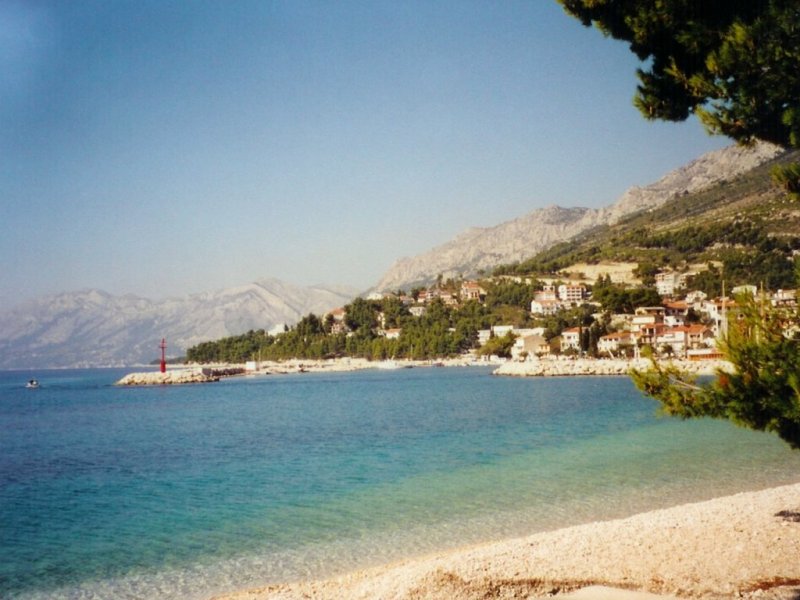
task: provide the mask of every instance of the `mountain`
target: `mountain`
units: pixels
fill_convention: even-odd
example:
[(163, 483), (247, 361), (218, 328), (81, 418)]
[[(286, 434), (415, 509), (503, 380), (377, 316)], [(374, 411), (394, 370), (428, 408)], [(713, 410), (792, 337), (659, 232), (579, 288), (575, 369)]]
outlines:
[(320, 314), (350, 301), (356, 294), (355, 290), (331, 287), (299, 287), (273, 279), (269, 279), (237, 287), (159, 301), (129, 295), (116, 296), (97, 290), (64, 293), (40, 298), (14, 308), (0, 315), (0, 369), (19, 368), (123, 366), (150, 362), (160, 356), (157, 346), (163, 336), (167, 338), (169, 356), (182, 355), (186, 349), (200, 342), (245, 332), (252, 329), (269, 329), (286, 324), (292, 324), (310, 312)]
[(584, 232), (600, 225), (611, 225), (628, 215), (644, 210), (655, 209), (671, 199), (702, 190), (731, 179), (779, 156), (784, 151), (780, 147), (763, 142), (748, 148), (732, 146), (706, 154), (649, 185), (628, 189), (614, 204), (600, 209), (549, 207), (536, 210), (522, 217), (489, 228), (472, 228), (462, 233), (452, 240), (418, 256), (398, 260), (372, 289), (380, 291), (408, 289), (416, 285), (429, 284), (441, 273), (445, 278), (459, 275), (471, 276), (481, 271), (490, 271), (498, 265), (522, 261), (560, 242), (567, 241)]
[[(593, 228), (522, 261), (501, 266), (494, 272), (508, 275), (555, 274), (566, 277), (581, 277), (592, 284), (600, 274), (607, 274), (619, 281), (639, 280), (631, 271), (640, 267), (652, 276), (659, 270), (702, 274), (691, 283), (706, 293), (720, 295), (723, 278), (729, 286), (754, 285), (770, 290), (794, 288), (796, 284), (796, 259), (800, 243), (800, 205), (772, 181), (773, 166), (795, 164), (800, 160), (800, 150), (789, 151), (738, 176), (695, 191), (673, 197), (659, 206), (630, 213), (611, 225)], [(709, 264), (716, 265), (720, 270), (708, 269)]]

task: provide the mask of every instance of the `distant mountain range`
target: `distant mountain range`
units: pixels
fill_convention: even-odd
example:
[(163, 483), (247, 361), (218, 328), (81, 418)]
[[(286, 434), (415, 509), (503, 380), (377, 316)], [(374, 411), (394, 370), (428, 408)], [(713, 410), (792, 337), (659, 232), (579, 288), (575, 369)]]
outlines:
[(0, 315), (0, 369), (21, 368), (123, 366), (148, 363), (161, 356), (156, 345), (166, 336), (169, 356), (182, 356), (186, 349), (198, 343), (261, 328), (267, 329), (294, 323), (310, 312), (320, 314), (349, 302), (358, 290), (335, 287), (297, 287), (272, 278), (243, 286), (160, 301), (155, 301), (131, 295), (115, 296), (96, 290), (65, 293), (39, 298)]
[(748, 148), (733, 146), (708, 153), (680, 168), (676, 169), (649, 186), (631, 188), (610, 206), (598, 209), (551, 206), (533, 211), (527, 215), (492, 227), (469, 229), (450, 241), (418, 256), (399, 259), (373, 288), (378, 291), (408, 290), (415, 286), (429, 284), (441, 273), (445, 279), (459, 275), (470, 277), (482, 271), (489, 272), (498, 265), (522, 261), (560, 242), (567, 241), (588, 230), (601, 225), (611, 225), (628, 215), (644, 210), (653, 210), (673, 198), (698, 191), (731, 179), (779, 156), (784, 151), (780, 147), (764, 143)]
[[(310, 312), (320, 315), (353, 299), (359, 290), (336, 287), (298, 287), (271, 278), (238, 287), (160, 301), (133, 296), (115, 296), (94, 289), (42, 297), (0, 314), (0, 369), (62, 367), (125, 366), (148, 363), (159, 357), (158, 342), (166, 336), (169, 356), (179, 356), (198, 343), (253, 330), (293, 324)], [(471, 276), (482, 270), (489, 272), (498, 265), (522, 261), (560, 242), (569, 240), (602, 225), (611, 225), (632, 214), (656, 209), (671, 200), (729, 180), (779, 156), (783, 151), (775, 146), (761, 144), (749, 149), (732, 147), (706, 154), (648, 186), (631, 188), (612, 205), (601, 209), (548, 207), (494, 227), (471, 229), (424, 254), (399, 260), (372, 289), (388, 292), (434, 281), (440, 273), (446, 278), (456, 275)]]

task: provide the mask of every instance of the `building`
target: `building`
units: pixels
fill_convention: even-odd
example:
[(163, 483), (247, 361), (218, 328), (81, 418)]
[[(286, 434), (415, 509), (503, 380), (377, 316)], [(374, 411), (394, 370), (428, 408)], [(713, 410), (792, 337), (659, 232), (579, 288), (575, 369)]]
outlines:
[(534, 293), (534, 299), (538, 301), (558, 301), (558, 296), (555, 287), (552, 285), (544, 285), (542, 290)]
[(466, 281), (462, 283), (460, 291), (460, 296), (462, 300), (467, 301), (471, 300), (482, 301), (486, 295), (486, 291), (475, 281)]
[(688, 315), (689, 305), (686, 301), (672, 301), (668, 302), (663, 303), (665, 317), (668, 316), (679, 316), (684, 317)]
[(497, 325), (487, 329), (478, 331), (478, 341), (480, 345), (484, 344), (492, 337), (503, 337), (509, 333), (516, 333), (514, 329), (513, 325)]
[(503, 337), (509, 333), (513, 333), (514, 329), (513, 325), (496, 325), (491, 327), (492, 334), (496, 337)]
[(664, 307), (640, 307), (635, 310), (634, 315), (631, 320), (631, 331), (638, 332), (644, 328), (663, 323), (664, 319), (665, 309)]
[(417, 296), (417, 301), (421, 304), (425, 304), (430, 301), (436, 296), (433, 291), (424, 289), (420, 290)]
[(702, 304), (701, 311), (714, 323), (713, 328), (716, 335), (721, 335), (726, 332), (728, 323), (741, 318), (741, 313), (735, 301), (728, 298), (719, 298), (711, 300), (707, 300)]
[(555, 314), (562, 308), (562, 304), (557, 300), (540, 300), (534, 299), (531, 303), (530, 308), (530, 312), (534, 315), (546, 316)]
[(771, 296), (771, 304), (776, 307), (786, 307), (793, 308), (797, 306), (797, 290), (787, 290), (779, 289)]
[(586, 295), (586, 289), (584, 285), (562, 284), (558, 288), (558, 296), (561, 301), (565, 303), (571, 304), (575, 303), (576, 304), (580, 303)]
[(580, 344), (580, 340), (581, 328), (577, 327), (569, 328), (562, 331), (560, 346), (562, 352), (572, 350), (580, 352), (581, 349)]
[(384, 337), (388, 340), (399, 339), (403, 328), (390, 328), (382, 331)]
[(700, 308), (705, 300), (707, 300), (707, 294), (699, 290), (695, 290), (690, 292), (685, 295), (685, 302), (690, 306), (696, 309), (696, 310)]
[(446, 306), (453, 307), (457, 306), (459, 302), (457, 296), (449, 292), (443, 291), (439, 293), (439, 297)]
[(758, 291), (758, 289), (755, 285), (751, 285), (742, 285), (732, 288), (731, 293), (734, 297), (741, 295), (748, 295), (752, 297), (755, 297)]
[(694, 350), (712, 347), (715, 339), (712, 330), (703, 325), (689, 325), (691, 326), (670, 327), (666, 327), (657, 334), (654, 345), (659, 350), (667, 346), (671, 348), (673, 354), (677, 356), (685, 357), (690, 349)]
[(685, 325), (685, 320), (683, 317), (675, 315), (668, 315), (664, 317), (664, 324), (668, 327), (677, 327)]
[(641, 346), (648, 345), (652, 347), (657, 347), (658, 339), (659, 337), (666, 328), (663, 322), (654, 322), (652, 323), (640, 324), (635, 334), (636, 345)]
[(342, 307), (338, 308), (335, 308), (325, 315), (324, 322), (328, 321), (330, 316), (331, 327), (329, 332), (334, 335), (342, 333), (348, 333), (350, 330), (345, 321), (346, 315), (346, 310)]
[(549, 342), (540, 334), (528, 334), (526, 335), (521, 335), (516, 339), (511, 351), (512, 358), (518, 359), (524, 352), (529, 356), (540, 356), (549, 354), (550, 350)]
[(612, 356), (618, 353), (623, 352), (628, 348), (635, 346), (636, 342), (634, 335), (628, 331), (611, 333), (603, 336), (598, 340), (598, 353), (606, 353)]
[(669, 272), (663, 272), (655, 275), (655, 287), (660, 296), (673, 296), (677, 290), (684, 288), (686, 285), (687, 274), (683, 273)]

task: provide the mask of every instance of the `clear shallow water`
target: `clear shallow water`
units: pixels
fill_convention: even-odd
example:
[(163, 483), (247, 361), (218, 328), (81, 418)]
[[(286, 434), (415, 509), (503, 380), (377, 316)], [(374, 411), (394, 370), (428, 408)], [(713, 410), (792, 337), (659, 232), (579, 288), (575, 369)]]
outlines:
[(642, 397), (626, 378), (511, 379), (490, 377), (486, 369), (418, 369), (323, 375), (278, 376), (229, 380), (212, 385), (150, 388), (115, 388), (110, 385), (124, 372), (109, 370), (35, 373), (43, 388), (26, 391), (27, 373), (0, 373), (0, 574), (0, 598), (205, 598), (217, 592), (282, 580), (315, 577), (432, 550), (563, 526), (800, 480), (800, 457), (772, 436), (744, 431), (718, 421), (683, 422), (655, 417), (655, 403)]

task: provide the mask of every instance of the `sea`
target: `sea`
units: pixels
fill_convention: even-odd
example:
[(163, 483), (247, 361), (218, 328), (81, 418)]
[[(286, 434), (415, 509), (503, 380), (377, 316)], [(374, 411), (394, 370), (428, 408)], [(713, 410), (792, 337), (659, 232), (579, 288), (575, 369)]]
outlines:
[[(324, 577), (402, 558), (731, 494), (800, 481), (800, 456), (774, 436), (741, 429), (721, 420), (681, 420), (658, 416), (657, 403), (639, 393), (627, 377), (507, 378), (493, 376), (487, 367), (373, 370), (348, 373), (277, 375), (233, 378), (211, 384), (126, 388), (112, 385), (127, 371), (115, 369), (1, 372), (0, 386), (0, 599), (205, 599), (224, 592), (278, 582)], [(40, 389), (24, 388), (32, 376), (40, 381)]]

